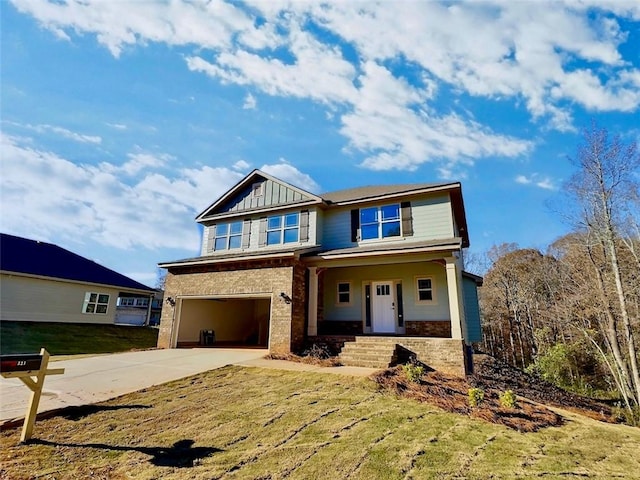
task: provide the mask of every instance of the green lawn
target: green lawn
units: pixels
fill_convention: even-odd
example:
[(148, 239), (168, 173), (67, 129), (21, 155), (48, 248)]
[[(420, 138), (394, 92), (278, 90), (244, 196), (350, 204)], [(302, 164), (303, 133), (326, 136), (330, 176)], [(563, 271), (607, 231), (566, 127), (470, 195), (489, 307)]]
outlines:
[(236, 367), (227, 367), (131, 394), (97, 405), (76, 409), (36, 423), (33, 443), (18, 446), (19, 429), (0, 433), (0, 478), (23, 479), (33, 478), (176, 479), (438, 479), (585, 478), (640, 478), (640, 429), (603, 423), (565, 412), (566, 423), (561, 427), (546, 428), (534, 433), (523, 433), (462, 415), (446, 413), (436, 407), (382, 392), (370, 379), (325, 374)]
[(0, 350), (1, 354), (30, 353), (40, 352), (40, 348), (44, 347), (53, 355), (87, 354), (106, 353), (127, 351), (133, 349), (144, 349), (156, 347), (158, 330), (150, 327), (137, 327), (106, 325), (54, 323), (20, 322), (1, 321), (0, 326)]

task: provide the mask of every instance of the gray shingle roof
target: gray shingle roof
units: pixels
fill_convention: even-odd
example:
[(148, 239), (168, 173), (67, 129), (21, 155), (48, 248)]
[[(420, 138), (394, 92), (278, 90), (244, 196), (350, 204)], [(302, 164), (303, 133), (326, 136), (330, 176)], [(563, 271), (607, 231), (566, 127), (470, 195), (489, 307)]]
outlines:
[(324, 193), (319, 196), (329, 203), (335, 203), (362, 200), (388, 195), (405, 193), (422, 190), (448, 186), (449, 185), (454, 185), (457, 183), (423, 183), (405, 184), (385, 185), (367, 186), (351, 188), (337, 191)]
[(126, 289), (144, 290), (153, 293), (153, 289), (134, 280), (88, 259), (53, 244), (28, 239), (7, 234), (0, 234), (0, 270), (17, 273), (106, 285)]

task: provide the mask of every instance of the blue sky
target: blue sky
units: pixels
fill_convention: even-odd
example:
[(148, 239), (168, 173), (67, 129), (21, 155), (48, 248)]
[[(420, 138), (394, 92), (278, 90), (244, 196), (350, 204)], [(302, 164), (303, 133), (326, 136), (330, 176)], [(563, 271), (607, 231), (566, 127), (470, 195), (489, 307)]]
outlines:
[(594, 121), (631, 141), (640, 139), (640, 3), (634, 1), (476, 2), (222, 2), (63, 0), (1, 1), (1, 195), (0, 228), (3, 232), (53, 242), (152, 286), (156, 283), (156, 263), (197, 255), (201, 236), (193, 217), (255, 167), (315, 193), (373, 184), (462, 181), (473, 253), (479, 253), (498, 243), (515, 242), (524, 247), (542, 248), (570, 229), (553, 210), (562, 208), (560, 189), (573, 171), (567, 157), (574, 154), (582, 128)]

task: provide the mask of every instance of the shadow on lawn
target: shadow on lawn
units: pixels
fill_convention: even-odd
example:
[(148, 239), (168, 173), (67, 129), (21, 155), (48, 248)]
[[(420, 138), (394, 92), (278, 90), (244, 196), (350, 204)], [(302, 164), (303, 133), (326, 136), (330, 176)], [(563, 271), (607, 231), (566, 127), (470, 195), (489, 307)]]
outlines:
[(153, 407), (146, 405), (116, 405), (112, 406), (108, 405), (99, 405), (89, 404), (91, 405), (86, 405), (66, 407), (57, 414), (68, 420), (76, 421), (93, 414), (104, 411), (112, 411), (124, 409), (147, 409)]
[(196, 460), (204, 458), (222, 450), (215, 447), (193, 447), (194, 441), (190, 439), (186, 439), (175, 442), (172, 447), (137, 447), (115, 446), (103, 444), (72, 444), (53, 442), (37, 439), (31, 439), (26, 444), (44, 445), (56, 447), (87, 448), (101, 449), (117, 451), (136, 451), (151, 456), (150, 463), (157, 466), (185, 468), (183, 467), (193, 467)]

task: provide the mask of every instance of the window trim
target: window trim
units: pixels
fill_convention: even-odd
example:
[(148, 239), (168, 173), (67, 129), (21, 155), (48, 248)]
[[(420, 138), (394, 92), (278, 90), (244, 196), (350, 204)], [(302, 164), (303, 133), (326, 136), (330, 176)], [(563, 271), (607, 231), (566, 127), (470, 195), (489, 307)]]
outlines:
[[(382, 205), (363, 207), (358, 210), (358, 231), (359, 229), (358, 241), (363, 242), (386, 241), (404, 238), (403, 237), (402, 219), (402, 208), (401, 203), (392, 203)], [(399, 235), (385, 236), (383, 234), (383, 225), (397, 222), (399, 229)], [(384, 220), (382, 216), (382, 209), (393, 206), (397, 208), (397, 218), (390, 220)], [(376, 222), (363, 223), (362, 219), (362, 212), (366, 210), (372, 210), (376, 209)], [(363, 226), (372, 226), (377, 225), (377, 236), (372, 238), (363, 239)]]
[[(335, 306), (340, 307), (348, 307), (353, 305), (353, 296), (352, 281), (336, 281), (336, 289)], [(340, 293), (344, 294), (348, 294), (348, 298), (349, 298), (348, 302), (340, 302)], [(340, 285), (348, 285), (348, 292), (340, 292)]]
[[(242, 248), (242, 239), (244, 227), (242, 219), (238, 221), (226, 222), (216, 224), (215, 231), (213, 237), (213, 251), (237, 250)], [(235, 247), (231, 247), (231, 237), (235, 238), (239, 238), (240, 242), (239, 246)], [(216, 244), (219, 239), (225, 239), (225, 248), (216, 248)], [(232, 234), (232, 225), (237, 225), (235, 224), (240, 224), (240, 232)], [(219, 233), (221, 229), (219, 228), (224, 225), (228, 226), (224, 235), (220, 235)]]
[[(418, 275), (414, 277), (414, 284), (415, 304), (420, 305), (432, 305), (437, 303), (436, 298), (436, 285), (435, 278), (431, 275)], [(420, 300), (420, 295), (419, 280), (429, 280), (431, 283), (431, 287), (430, 289), (432, 298), (429, 300)]]
[[(281, 245), (300, 243), (301, 216), (301, 212), (290, 212), (277, 215), (273, 215), (266, 217), (265, 244), (266, 246)], [(296, 236), (294, 241), (286, 241), (285, 239), (287, 231), (296, 231)], [(269, 242), (269, 233), (278, 233), (279, 242)], [(287, 218), (292, 216), (296, 216), (296, 222), (294, 226), (287, 226)], [(279, 223), (278, 227), (270, 227), (270, 221), (273, 219), (278, 219)]]
[[(111, 294), (96, 292), (87, 291), (85, 294), (82, 310), (82, 314), (99, 315), (107, 315), (109, 310), (110, 298)], [(106, 301), (100, 301), (103, 296), (107, 296)], [(93, 311), (89, 311), (89, 306), (93, 307)], [(104, 307), (104, 311), (97, 311), (102, 309), (98, 307)]]

